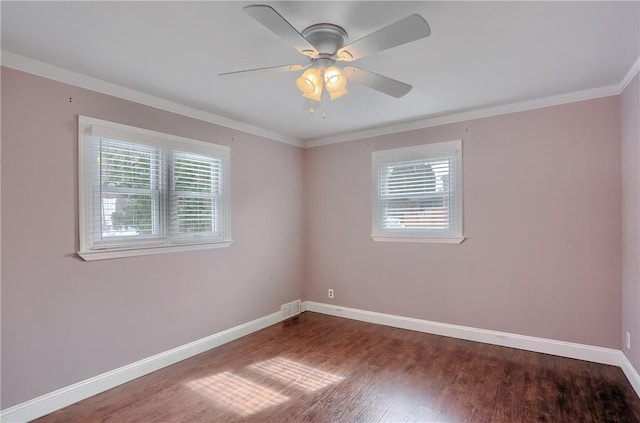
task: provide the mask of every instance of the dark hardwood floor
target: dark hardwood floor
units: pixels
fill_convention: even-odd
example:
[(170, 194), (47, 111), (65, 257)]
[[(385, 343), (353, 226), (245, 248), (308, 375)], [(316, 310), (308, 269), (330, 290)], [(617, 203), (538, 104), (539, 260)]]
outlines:
[(234, 421), (271, 422), (640, 422), (640, 401), (620, 368), (398, 329), (306, 312), (295, 320), (273, 326), (125, 384), (36, 420), (40, 422), (223, 422)]

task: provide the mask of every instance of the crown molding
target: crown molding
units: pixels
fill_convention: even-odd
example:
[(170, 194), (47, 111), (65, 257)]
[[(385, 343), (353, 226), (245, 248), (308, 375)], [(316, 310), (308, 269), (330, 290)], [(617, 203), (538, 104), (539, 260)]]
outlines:
[(631, 67), (620, 83), (618, 89), (618, 94), (622, 94), (622, 93), (627, 86), (633, 79), (640, 70), (640, 56)]
[(396, 133), (483, 118), (518, 112), (587, 100), (616, 95), (620, 95), (640, 70), (640, 56), (634, 63), (619, 84), (611, 85), (532, 100), (493, 107), (473, 110), (465, 112), (426, 118), (358, 131), (321, 138), (307, 140), (304, 146), (308, 148), (319, 146)]
[(524, 111), (610, 96), (618, 94), (619, 84), (607, 86), (538, 99), (492, 107), (473, 110), (465, 112), (426, 118), (370, 129), (316, 139), (308, 140), (304, 145), (308, 148), (366, 138), (386, 135), (454, 123)]
[(304, 143), (297, 138), (271, 131), (181, 104), (115, 84), (43, 62), (13, 53), (1, 49), (1, 64), (6, 67), (43, 77), (82, 88), (120, 98), (192, 118), (251, 134), (300, 147), (304, 147)]
[(2, 50), (1, 55), (1, 64), (6, 67), (120, 98), (211, 123), (295, 146), (308, 148), (409, 131), (530, 110), (616, 95), (620, 95), (640, 70), (640, 57), (636, 60), (619, 84), (611, 85), (532, 100), (426, 118), (325, 137), (304, 140), (251, 125), (144, 93), (102, 80)]

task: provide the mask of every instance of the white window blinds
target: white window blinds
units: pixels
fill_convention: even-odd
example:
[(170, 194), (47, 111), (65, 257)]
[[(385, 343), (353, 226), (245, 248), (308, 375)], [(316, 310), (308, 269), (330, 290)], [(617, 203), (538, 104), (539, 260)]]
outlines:
[(379, 240), (441, 240), (438, 242), (460, 242), (462, 237), (461, 192), (461, 140), (443, 143), (431, 144), (421, 146), (373, 152), (374, 189), (373, 238)]
[(172, 232), (174, 237), (179, 238), (192, 237), (196, 240), (205, 237), (212, 237), (216, 238), (221, 236), (221, 217), (219, 212), (222, 193), (222, 186), (223, 180), (221, 160), (204, 156), (184, 153), (175, 153), (173, 158), (172, 185)]
[(161, 214), (162, 204), (162, 170), (164, 162), (161, 152), (158, 148), (95, 136), (92, 143), (92, 155), (96, 161), (93, 167), (95, 173), (90, 177), (93, 181), (93, 227), (89, 235), (94, 249), (119, 244), (125, 245), (132, 240), (142, 240), (151, 241), (162, 236)]
[(230, 243), (229, 194), (229, 148), (80, 116), (79, 120), (80, 196), (80, 255), (87, 260), (98, 256), (93, 253), (118, 252), (104, 257), (109, 258), (173, 250), (182, 246), (208, 245)]

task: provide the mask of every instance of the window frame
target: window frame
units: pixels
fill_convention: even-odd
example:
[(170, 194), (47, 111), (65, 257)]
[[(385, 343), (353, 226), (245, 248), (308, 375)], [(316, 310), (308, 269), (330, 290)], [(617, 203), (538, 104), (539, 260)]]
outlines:
[[(382, 150), (372, 152), (372, 232), (371, 236), (374, 241), (391, 242), (418, 242), (460, 244), (465, 238), (463, 234), (463, 180), (462, 139), (450, 141), (433, 143), (401, 148)], [(447, 231), (424, 230), (389, 230), (382, 227), (381, 215), (383, 199), (380, 198), (380, 172), (385, 166), (393, 163), (412, 162), (421, 160), (430, 161), (444, 157), (454, 159), (454, 169), (453, 182), (454, 190), (453, 195), (448, 197), (453, 201), (453, 219), (450, 211), (450, 227)]]
[[(196, 140), (80, 115), (78, 119), (78, 187), (79, 245), (78, 255), (86, 261), (138, 256), (174, 252), (226, 247), (232, 243), (231, 232), (230, 199), (230, 147)], [(115, 239), (111, 242), (96, 241), (92, 238), (98, 227), (102, 231), (102, 223), (95, 216), (96, 212), (102, 213), (101, 196), (94, 195), (96, 166), (94, 144), (94, 137), (116, 140), (135, 147), (155, 149), (159, 152), (159, 169), (152, 171), (157, 173), (156, 187), (150, 187), (150, 191), (157, 190), (157, 205), (152, 200), (152, 230), (159, 229), (157, 234)], [(175, 154), (203, 156), (220, 161), (221, 172), (220, 203), (216, 210), (220, 213), (219, 236), (214, 237), (188, 236), (181, 234), (173, 234), (172, 202), (173, 162)], [(136, 188), (117, 188), (113, 191), (127, 191), (146, 190)], [(161, 222), (155, 222), (159, 218)]]

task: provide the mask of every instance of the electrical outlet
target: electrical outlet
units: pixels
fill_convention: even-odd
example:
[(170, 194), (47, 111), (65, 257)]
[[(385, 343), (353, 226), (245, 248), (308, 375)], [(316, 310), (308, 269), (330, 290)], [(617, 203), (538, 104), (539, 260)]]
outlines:
[(631, 340), (630, 333), (628, 332), (626, 332), (625, 341), (627, 350), (631, 348)]
[(328, 298), (334, 298), (334, 290), (332, 289), (328, 289)]

